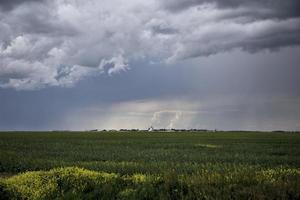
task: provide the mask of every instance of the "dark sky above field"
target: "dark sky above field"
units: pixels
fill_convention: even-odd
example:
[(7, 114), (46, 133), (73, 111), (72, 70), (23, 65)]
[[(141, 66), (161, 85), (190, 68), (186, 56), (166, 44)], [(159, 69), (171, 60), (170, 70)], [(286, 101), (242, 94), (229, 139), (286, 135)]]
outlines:
[(0, 0), (0, 130), (41, 130), (64, 129), (79, 130), (99, 128), (147, 128), (152, 125), (157, 128), (182, 128), (266, 130), (300, 130), (300, 0), (164, 0), (130, 0), (125, 2), (120, 0), (82, 0)]

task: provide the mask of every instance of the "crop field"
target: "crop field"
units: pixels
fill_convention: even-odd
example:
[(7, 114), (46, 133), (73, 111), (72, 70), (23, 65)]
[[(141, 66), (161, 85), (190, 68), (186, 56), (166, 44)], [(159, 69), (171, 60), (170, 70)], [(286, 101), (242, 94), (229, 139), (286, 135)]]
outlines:
[(145, 132), (6, 132), (1, 132), (0, 137), (0, 199), (300, 199), (300, 133), (236, 132)]

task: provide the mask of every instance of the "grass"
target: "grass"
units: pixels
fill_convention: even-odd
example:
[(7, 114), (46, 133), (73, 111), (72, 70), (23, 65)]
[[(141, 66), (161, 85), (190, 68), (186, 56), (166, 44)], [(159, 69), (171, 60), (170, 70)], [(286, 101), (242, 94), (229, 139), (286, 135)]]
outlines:
[[(0, 195), (13, 199), (72, 199), (76, 198), (81, 199), (144, 199), (300, 199), (300, 134), (296, 133), (233, 132), (185, 133), (111, 132), (74, 132), (11, 133), (0, 133), (0, 172), (2, 176), (0, 190)], [(113, 178), (105, 180), (105, 176)]]

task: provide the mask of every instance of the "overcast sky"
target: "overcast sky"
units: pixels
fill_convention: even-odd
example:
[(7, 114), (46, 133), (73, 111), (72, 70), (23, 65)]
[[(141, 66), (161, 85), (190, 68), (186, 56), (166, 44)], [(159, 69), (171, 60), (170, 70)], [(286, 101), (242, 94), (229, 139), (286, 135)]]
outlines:
[(81, 130), (92, 129), (147, 128), (152, 125), (156, 128), (193, 128), (235, 130), (300, 130), (300, 0), (294, 0), (129, 0), (125, 2), (120, 0), (0, 0), (0, 130), (45, 130), (62, 129)]

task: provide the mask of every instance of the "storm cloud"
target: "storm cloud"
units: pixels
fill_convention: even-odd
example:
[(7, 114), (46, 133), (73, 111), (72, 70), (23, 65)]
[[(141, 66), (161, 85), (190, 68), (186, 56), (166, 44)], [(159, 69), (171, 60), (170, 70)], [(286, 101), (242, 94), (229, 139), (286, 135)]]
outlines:
[(133, 0), (125, 2), (120, 0), (107, 0), (99, 1), (93, 0), (83, 1), (67, 0), (41, 1), (31, 0), (23, 1), (19, 0), (7, 1), (0, 0), (0, 86), (4, 88), (13, 88), (19, 90), (31, 90), (54, 86), (70, 87), (84, 78), (101, 74), (113, 75), (130, 69), (132, 63), (142, 62), (151, 63), (165, 63), (170, 64), (196, 57), (202, 57), (237, 50), (253, 53), (265, 50), (277, 50), (284, 47), (300, 45), (300, 4), (298, 0), (257, 0), (253, 1), (239, 0), (185, 0), (181, 1), (171, 0), (163, 1), (153, 0), (145, 1)]
[(44, 0), (1, 0), (0, 3), (0, 9), (3, 11), (8, 11), (14, 8), (15, 7), (20, 5), (23, 4), (34, 2), (39, 3), (37, 2), (41, 2)]
[(276, 18), (281, 19), (279, 18), (299, 17), (300, 13), (300, 2), (296, 0), (284, 0), (286, 1), (278, 0), (254, 0), (250, 1), (246, 0), (184, 0), (180, 1), (172, 0), (167, 0), (165, 1), (161, 1), (161, 5), (166, 9), (172, 12), (176, 12), (191, 8), (191, 7), (195, 7), (199, 6), (212, 4), (216, 6), (217, 8), (222, 9), (232, 9), (243, 8), (247, 10), (251, 13), (259, 14), (260, 15), (251, 17), (263, 17)]

